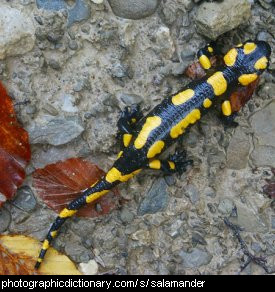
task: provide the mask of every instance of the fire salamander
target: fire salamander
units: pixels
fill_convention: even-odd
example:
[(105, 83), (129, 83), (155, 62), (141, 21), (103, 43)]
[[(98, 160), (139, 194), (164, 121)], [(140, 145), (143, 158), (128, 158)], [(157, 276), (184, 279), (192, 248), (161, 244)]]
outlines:
[[(141, 114), (139, 107), (134, 107), (123, 112), (118, 122), (118, 127), (123, 146), (114, 164), (103, 178), (82, 192), (81, 196), (70, 203), (60, 213), (51, 227), (43, 243), (35, 268), (39, 267), (51, 242), (57, 235), (59, 229), (67, 219), (75, 214), (81, 207), (94, 201), (103, 196), (120, 183), (128, 181), (143, 169), (147, 168), (161, 170), (166, 173), (183, 172), (190, 163), (182, 153), (176, 153), (165, 160), (161, 160), (155, 157), (161, 154), (183, 134), (187, 128), (196, 123), (211, 106), (219, 101), (221, 105), (221, 112), (225, 118), (229, 118), (234, 115), (229, 99), (229, 93), (238, 86), (246, 86), (258, 78), (268, 66), (271, 49), (265, 41), (248, 41), (229, 50), (224, 57), (224, 65), (200, 80), (192, 82), (179, 92), (165, 99), (145, 116)], [(212, 71), (210, 57), (215, 54), (214, 46), (208, 45), (198, 52), (199, 61), (204, 69)]]

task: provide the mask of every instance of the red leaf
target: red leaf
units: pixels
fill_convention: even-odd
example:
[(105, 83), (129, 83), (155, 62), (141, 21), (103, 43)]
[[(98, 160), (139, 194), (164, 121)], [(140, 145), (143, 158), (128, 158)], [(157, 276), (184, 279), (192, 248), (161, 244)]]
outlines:
[(259, 82), (260, 78), (259, 77), (254, 81), (250, 83), (250, 84), (246, 86), (238, 87), (231, 95), (229, 99), (231, 104), (232, 110), (232, 112), (237, 112), (249, 101), (253, 94)]
[[(58, 213), (70, 202), (79, 196), (82, 191), (93, 184), (102, 177), (105, 173), (94, 164), (79, 158), (72, 158), (64, 161), (48, 165), (42, 169), (37, 169), (33, 175), (33, 185), (38, 194), (47, 205)], [(117, 189), (114, 189), (113, 191), (107, 194), (95, 202), (81, 208), (77, 215), (87, 217), (96, 217), (107, 213), (119, 206), (119, 193)], [(100, 210), (96, 210), (95, 206), (97, 203), (101, 206)]]
[(271, 198), (275, 198), (275, 182), (267, 181), (268, 184), (263, 187), (263, 192), (269, 196)]
[(267, 184), (263, 187), (263, 192), (269, 196), (271, 198), (275, 198), (275, 168), (272, 168), (271, 170), (273, 174), (273, 177), (270, 179), (266, 180)]
[(31, 156), (28, 134), (19, 124), (16, 119), (12, 102), (5, 89), (0, 82), (0, 194), (4, 195), (5, 199), (0, 196), (0, 208), (6, 199), (11, 199), (14, 195), (17, 189), (22, 183), (25, 177), (25, 168), (29, 161)]
[[(190, 78), (190, 79), (195, 80), (203, 78), (206, 74), (206, 72), (201, 66), (199, 61), (195, 62), (194, 62), (187, 67), (184, 73), (186, 73), (184, 74)], [(220, 56), (213, 56), (211, 57), (210, 58), (211, 66), (215, 68), (215, 67), (223, 65), (222, 64), (222, 60)]]

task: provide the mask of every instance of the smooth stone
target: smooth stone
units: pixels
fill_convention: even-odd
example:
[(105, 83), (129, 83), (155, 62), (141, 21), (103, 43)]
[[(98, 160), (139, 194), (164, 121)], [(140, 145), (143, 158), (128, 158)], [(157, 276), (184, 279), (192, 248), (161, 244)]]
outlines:
[(28, 15), (17, 9), (13, 8), (6, 4), (2, 3), (0, 5), (0, 26), (1, 30), (0, 45), (0, 60), (10, 56), (22, 55), (32, 50), (34, 46), (35, 42), (35, 28), (33, 23), (31, 19)]
[(28, 128), (29, 135), (31, 144), (48, 144), (56, 146), (65, 144), (71, 141), (80, 135), (84, 130), (83, 126), (82, 126), (78, 117), (69, 117), (67, 118), (54, 118), (46, 122), (42, 123), (35, 123)]
[(9, 227), (11, 220), (11, 216), (8, 210), (2, 207), (0, 210), (0, 233), (4, 232)]
[(183, 262), (182, 263), (184, 267), (189, 268), (197, 268), (203, 265), (204, 265), (208, 264), (211, 260), (213, 256), (211, 255), (206, 251), (202, 250), (198, 248), (195, 248), (190, 252), (181, 251), (179, 254), (182, 259)]
[(153, 214), (157, 212), (165, 210), (167, 206), (169, 197), (167, 191), (167, 185), (164, 179), (162, 178), (158, 178), (153, 184), (151, 188), (140, 203), (139, 205), (137, 214), (140, 216), (147, 214)]
[(14, 205), (20, 209), (26, 211), (26, 212), (30, 212), (35, 209), (37, 203), (34, 195), (30, 187), (28, 186), (24, 186), (20, 188), (19, 188), (13, 201), (12, 200), (13, 205)]
[(128, 19), (141, 19), (151, 15), (155, 12), (160, 2), (159, 0), (108, 0), (114, 14), (117, 16)]
[(210, 39), (215, 40), (219, 36), (239, 26), (240, 24), (245, 23), (251, 18), (251, 5), (245, 0), (225, 0), (221, 2), (205, 2), (201, 4), (197, 12), (196, 21), (197, 28), (198, 32)]
[(227, 150), (227, 164), (228, 168), (233, 169), (237, 169), (237, 170), (245, 168), (247, 164), (250, 150), (250, 144), (248, 135), (246, 135), (240, 127), (238, 127), (230, 140)]
[(87, 263), (80, 263), (79, 266), (81, 272), (85, 275), (96, 275), (98, 272), (98, 267), (99, 269), (97, 262), (95, 260), (91, 260)]

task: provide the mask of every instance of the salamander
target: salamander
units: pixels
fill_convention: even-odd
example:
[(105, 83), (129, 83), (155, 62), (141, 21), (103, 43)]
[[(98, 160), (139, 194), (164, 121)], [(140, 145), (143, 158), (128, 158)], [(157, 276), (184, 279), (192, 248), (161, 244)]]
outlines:
[(211, 73), (199, 80), (190, 83), (180, 91), (166, 98), (144, 117), (141, 112), (139, 107), (128, 108), (122, 113), (118, 122), (118, 127), (122, 142), (122, 147), (116, 160), (105, 176), (85, 190), (65, 208), (61, 211), (52, 225), (43, 243), (35, 268), (39, 267), (52, 241), (56, 236), (63, 223), (70, 217), (76, 214), (82, 206), (93, 202), (106, 194), (113, 188), (119, 184), (127, 181), (136, 175), (145, 168), (161, 170), (167, 173), (183, 172), (190, 163), (183, 153), (176, 153), (169, 156), (167, 160), (162, 160), (157, 157), (179, 139), (189, 127), (199, 121), (212, 105), (216, 103), (221, 103), (221, 114), (228, 119), (234, 116), (229, 98), (230, 92), (239, 86), (247, 86), (258, 78), (268, 66), (271, 50), (269, 44), (263, 41), (247, 41), (230, 49), (224, 56), (224, 65), (212, 71), (210, 59), (215, 53), (214, 46), (208, 45), (198, 51), (198, 58), (203, 68)]

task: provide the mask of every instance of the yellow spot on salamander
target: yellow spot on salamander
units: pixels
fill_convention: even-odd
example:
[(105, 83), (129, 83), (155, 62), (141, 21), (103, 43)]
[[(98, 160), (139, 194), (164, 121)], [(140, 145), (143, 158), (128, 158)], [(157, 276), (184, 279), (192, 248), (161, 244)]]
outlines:
[(183, 91), (172, 97), (172, 103), (175, 105), (180, 105), (184, 103), (194, 96), (195, 93), (194, 90), (190, 89), (187, 89)]
[(109, 192), (109, 190), (102, 190), (104, 191), (96, 192), (87, 196), (86, 199), (86, 203), (90, 203), (96, 200), (102, 196)]
[(41, 260), (43, 259), (39, 258), (38, 257), (37, 262), (41, 263), (43, 261)]
[(131, 121), (132, 123), (136, 123), (137, 119), (136, 121), (136, 118), (132, 118)]
[(117, 158), (120, 158), (122, 156), (123, 152), (124, 151), (120, 151), (117, 156)]
[(127, 181), (135, 175), (141, 171), (141, 169), (139, 169), (129, 174), (123, 175), (117, 168), (113, 167), (106, 175), (106, 181), (110, 183), (112, 183), (116, 181), (126, 182)]
[(224, 57), (224, 61), (227, 66), (233, 66), (235, 64), (237, 57), (238, 53), (237, 49), (233, 48), (234, 49), (229, 50), (227, 54)]
[(212, 101), (208, 98), (206, 98), (203, 103), (203, 105), (205, 108), (209, 108), (212, 104)]
[(53, 231), (51, 232), (50, 233), (50, 234), (52, 238), (56, 237), (57, 233), (57, 231)]
[(230, 101), (224, 101), (222, 104), (222, 113), (226, 116), (230, 116), (232, 112)]
[(78, 210), (70, 210), (66, 208), (65, 208), (60, 212), (59, 217), (61, 218), (65, 218), (73, 216), (77, 211)]
[(42, 247), (42, 249), (47, 250), (49, 247), (49, 242), (46, 238), (46, 240), (44, 240)]
[(170, 167), (170, 169), (174, 170), (175, 168), (175, 163), (171, 161), (168, 161), (168, 163)]
[(202, 55), (199, 57), (199, 61), (201, 65), (204, 69), (209, 69), (211, 67), (211, 63), (209, 59), (206, 55)]
[(211, 85), (214, 91), (214, 94), (217, 96), (221, 95), (226, 91), (227, 87), (227, 82), (225, 78), (224, 77), (222, 72), (219, 71), (215, 73), (207, 79), (207, 83)]
[(157, 154), (161, 153), (162, 150), (165, 145), (165, 143), (164, 142), (160, 140), (160, 141), (155, 142), (149, 149), (147, 154), (147, 158), (152, 158), (156, 156)]
[(141, 149), (145, 144), (151, 132), (161, 124), (161, 118), (157, 116), (151, 116), (153, 117), (148, 117), (136, 139), (134, 143), (134, 145), (137, 149)]
[(149, 161), (149, 167), (153, 169), (160, 169), (161, 168), (161, 164), (160, 160), (156, 160), (158, 159), (154, 160), (153, 159), (150, 163)]
[(258, 78), (258, 75), (255, 73), (251, 74), (244, 74), (239, 77), (238, 80), (241, 84), (245, 86), (249, 84)]
[(211, 46), (208, 46), (208, 52), (213, 53), (214, 50), (213, 49)]
[(132, 135), (130, 134), (124, 134), (123, 137), (123, 143), (124, 147), (128, 147), (131, 141), (132, 137)]
[(176, 138), (180, 135), (183, 134), (185, 128), (187, 128), (189, 124), (193, 124), (198, 120), (199, 120), (201, 116), (200, 111), (199, 109), (194, 109), (183, 119), (170, 130), (170, 135), (172, 138)]
[(244, 53), (245, 54), (249, 54), (253, 52), (256, 48), (257, 47), (255, 43), (251, 42), (245, 44), (243, 49)]
[(254, 68), (260, 70), (260, 69), (264, 69), (266, 68), (268, 63), (268, 59), (264, 56), (262, 57), (255, 63)]

